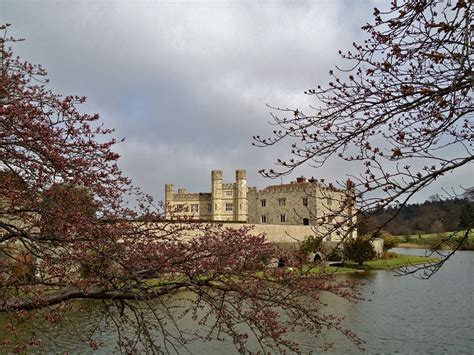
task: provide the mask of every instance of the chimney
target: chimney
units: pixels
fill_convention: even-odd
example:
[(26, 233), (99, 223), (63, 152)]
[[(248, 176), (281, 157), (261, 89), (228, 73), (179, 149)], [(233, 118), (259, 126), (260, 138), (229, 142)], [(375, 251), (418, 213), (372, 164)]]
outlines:
[(296, 183), (301, 184), (301, 183), (305, 183), (306, 182), (306, 178), (304, 176), (300, 176), (302, 177), (298, 177), (296, 180)]

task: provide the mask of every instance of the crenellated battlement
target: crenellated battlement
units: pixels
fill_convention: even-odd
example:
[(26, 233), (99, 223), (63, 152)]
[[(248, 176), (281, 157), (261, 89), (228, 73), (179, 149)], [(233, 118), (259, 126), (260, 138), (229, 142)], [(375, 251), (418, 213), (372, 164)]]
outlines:
[(211, 179), (216, 180), (222, 180), (223, 176), (223, 171), (219, 170), (213, 170), (211, 173)]
[[(166, 201), (167, 211), (176, 206), (185, 207), (180, 214), (205, 220), (248, 222), (248, 205), (246, 179), (246, 171), (239, 168), (236, 172), (236, 183), (223, 183), (223, 171), (214, 169), (211, 173), (211, 193), (190, 193), (181, 188), (174, 194), (174, 187), (171, 183), (166, 185)], [(165, 214), (170, 218), (170, 212)]]
[(262, 190), (258, 191), (259, 193), (271, 195), (272, 194), (291, 193), (304, 191), (308, 191), (314, 189), (315, 186), (312, 186), (309, 184), (305, 186), (277, 187), (269, 187), (265, 188)]
[(236, 181), (242, 180), (246, 180), (247, 178), (247, 173), (246, 171), (242, 169), (238, 169), (237, 171), (236, 169)]
[(203, 200), (210, 201), (212, 196), (211, 197), (211, 193), (176, 193), (178, 194), (174, 194), (174, 201), (189, 201), (187, 200), (198, 201)]
[(326, 186), (319, 182), (312, 182), (302, 183), (293, 182), (286, 184), (269, 186), (262, 189), (258, 189), (257, 187), (249, 187), (248, 190), (254, 193), (270, 195), (274, 194), (289, 193), (294, 193), (304, 191), (313, 191), (317, 189), (323, 193), (324, 191), (337, 192), (346, 192), (346, 190), (333, 187), (334, 186)]

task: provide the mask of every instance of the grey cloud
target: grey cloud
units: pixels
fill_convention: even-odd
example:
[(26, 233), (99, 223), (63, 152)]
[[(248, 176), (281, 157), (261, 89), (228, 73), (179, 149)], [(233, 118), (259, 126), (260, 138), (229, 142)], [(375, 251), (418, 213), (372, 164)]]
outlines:
[[(249, 184), (261, 186), (271, 183), (258, 176), (257, 169), (271, 166), (277, 157), (288, 155), (287, 148), (283, 146), (272, 149), (256, 149), (251, 146), (251, 135), (271, 133), (267, 103), (277, 106), (305, 109), (312, 102), (302, 92), (328, 80), (327, 72), (339, 61), (337, 50), (350, 48), (352, 42), (362, 40), (361, 26), (370, 20), (373, 6), (384, 1), (214, 1), (30, 1), (0, 1), (0, 22), (12, 22), (11, 34), (27, 40), (14, 46), (17, 53), (30, 62), (43, 64), (48, 69), (53, 91), (89, 96), (84, 109), (88, 112), (99, 112), (106, 125), (117, 128), (117, 136), (126, 138), (126, 142), (118, 147), (122, 169), (139, 185), (159, 199), (163, 198), (164, 183), (170, 182), (197, 191), (209, 189), (210, 169), (223, 169), (227, 180), (232, 181), (235, 168), (246, 168), (249, 173)], [(342, 176), (353, 168), (333, 164), (322, 170), (303, 168), (296, 173), (330, 178)]]

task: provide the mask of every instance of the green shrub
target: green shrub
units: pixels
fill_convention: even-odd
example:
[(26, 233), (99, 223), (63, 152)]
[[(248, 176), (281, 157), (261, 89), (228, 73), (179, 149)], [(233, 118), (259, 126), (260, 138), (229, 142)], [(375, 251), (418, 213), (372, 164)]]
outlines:
[(383, 231), (381, 231), (380, 236), (384, 241), (383, 249), (386, 251), (395, 247), (398, 245), (398, 240), (394, 236), (387, 232)]
[(321, 250), (322, 240), (323, 239), (315, 236), (307, 236), (305, 240), (300, 244), (300, 250), (307, 253), (314, 253)]
[(375, 250), (370, 242), (370, 238), (366, 236), (359, 236), (358, 238), (346, 240), (343, 247), (344, 251), (344, 257), (348, 259), (357, 262), (360, 266), (365, 261), (375, 258), (376, 254)]
[(330, 261), (342, 261), (344, 256), (343, 254), (343, 250), (340, 248), (332, 248), (330, 252), (327, 256), (326, 259)]

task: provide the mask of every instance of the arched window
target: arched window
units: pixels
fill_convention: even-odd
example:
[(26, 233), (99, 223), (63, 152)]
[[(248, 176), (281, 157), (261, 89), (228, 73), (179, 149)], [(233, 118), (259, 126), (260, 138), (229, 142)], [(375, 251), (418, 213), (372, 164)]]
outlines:
[(303, 218), (303, 225), (309, 225), (309, 219), (307, 218)]

